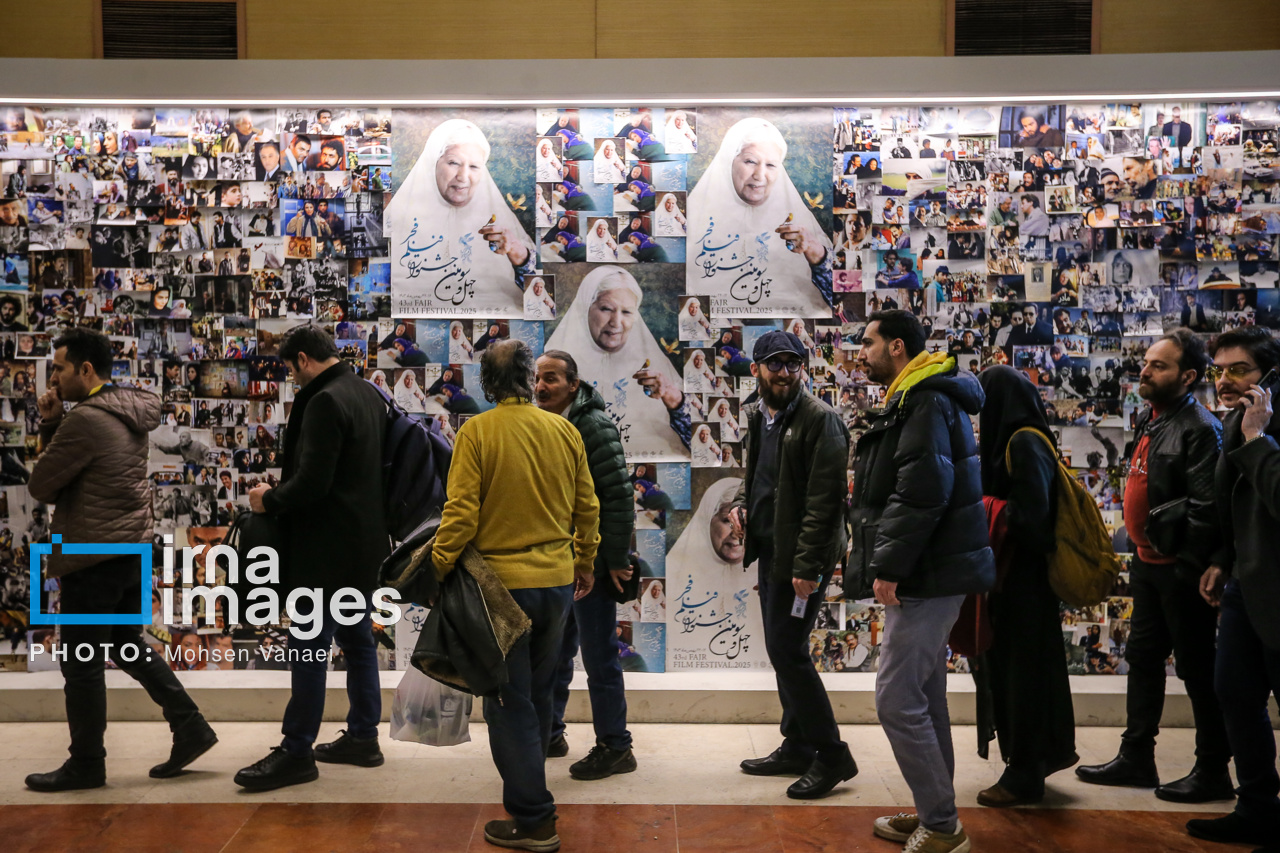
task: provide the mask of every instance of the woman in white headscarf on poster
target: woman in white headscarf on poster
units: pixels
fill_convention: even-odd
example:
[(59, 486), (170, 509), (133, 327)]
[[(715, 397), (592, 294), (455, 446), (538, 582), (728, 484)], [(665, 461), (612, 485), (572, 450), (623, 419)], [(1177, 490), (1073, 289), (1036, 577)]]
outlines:
[(727, 400), (721, 399), (714, 406), (710, 420), (721, 425), (720, 436), (722, 442), (739, 442), (741, 438), (741, 430)]
[[(686, 652), (711, 653), (723, 660), (740, 660), (744, 655), (756, 665), (766, 660), (762, 616), (753, 588), (757, 581), (754, 572), (748, 573), (743, 566), (745, 543), (733, 530), (728, 514), (743, 480), (727, 476), (706, 488), (693, 516), (666, 557), (666, 578), (676, 597), (669, 608), (671, 624), (668, 634), (668, 648)], [(685, 602), (683, 589), (688, 591), (689, 601)]]
[(392, 389), (388, 386), (386, 377), (383, 370), (374, 370), (368, 377), (370, 382), (381, 391), (389, 396), (392, 396)]
[(564, 169), (562, 161), (556, 156), (554, 143), (549, 139), (543, 138), (538, 140), (537, 146), (536, 171), (536, 181), (540, 183), (557, 183), (563, 178)]
[(569, 308), (547, 342), (545, 348), (569, 351), (578, 362), (581, 378), (591, 383), (603, 396), (608, 412), (620, 426), (627, 459), (655, 461), (687, 461), (691, 427), (681, 376), (647, 326), (639, 310), (644, 295), (634, 277), (625, 268), (609, 265), (594, 268), (585, 276)]
[(775, 126), (764, 118), (749, 117), (730, 128), (708, 168), (688, 195), (689, 235), (687, 274), (687, 293), (725, 297), (732, 306), (751, 309), (747, 316), (775, 316), (782, 312), (808, 317), (830, 317), (832, 301), (831, 243), (784, 168), (788, 144)]
[(551, 320), (555, 318), (555, 303), (547, 291), (545, 281), (542, 276), (532, 278), (525, 288), (524, 295), (524, 311), (526, 320)]
[(441, 123), (428, 137), (424, 150), (385, 210), (391, 232), (392, 290), (424, 313), (439, 315), (462, 308), (474, 309), (479, 316), (516, 319), (522, 316), (521, 280), (536, 271), (536, 248), (488, 171), (490, 144), (482, 131), (470, 121), (454, 118)]
[(701, 307), (699, 300), (695, 297), (689, 297), (680, 310), (679, 317), (679, 336), (682, 341), (706, 341), (712, 339), (714, 332), (712, 327)]
[(679, 206), (677, 197), (671, 193), (666, 193), (659, 200), (655, 208), (654, 219), (654, 235), (658, 237), (686, 237), (687, 221)]
[(609, 221), (605, 218), (599, 218), (590, 226), (587, 237), (587, 261), (595, 263), (617, 262), (617, 244), (609, 229)]
[(453, 364), (468, 364), (473, 363), (474, 347), (469, 339), (463, 321), (455, 320), (450, 323), (449, 340), (449, 362)]
[(547, 228), (551, 227), (555, 220), (556, 216), (547, 198), (547, 194), (542, 185), (535, 186), (535, 206), (536, 226), (539, 228)]
[(426, 411), (427, 399), (419, 384), (413, 369), (404, 369), (396, 383), (395, 392), (395, 401), (405, 412), (416, 413), (422, 413)]
[(684, 371), (684, 387), (687, 392), (696, 393), (712, 393), (716, 386), (715, 376), (703, 350), (694, 350), (685, 364)]
[(619, 155), (616, 144), (613, 139), (605, 139), (599, 142), (599, 147), (594, 156), (593, 167), (593, 178), (595, 183), (604, 183), (615, 184), (624, 180), (627, 172), (625, 164)]
[(721, 459), (721, 453), (719, 445), (713, 437), (710, 426), (704, 423), (695, 427), (691, 446), (692, 466), (697, 467), (718, 467)]
[(642, 622), (657, 622), (664, 623), (666, 618), (666, 599), (663, 578), (649, 581), (640, 598)]
[(674, 110), (666, 114), (665, 125), (665, 149), (668, 154), (691, 154), (697, 152), (697, 139), (696, 134), (690, 123), (688, 115), (684, 110)]
[(799, 318), (792, 318), (786, 322), (786, 331), (796, 336), (801, 341), (812, 356), (816, 353), (816, 345), (812, 337), (807, 331), (803, 320)]

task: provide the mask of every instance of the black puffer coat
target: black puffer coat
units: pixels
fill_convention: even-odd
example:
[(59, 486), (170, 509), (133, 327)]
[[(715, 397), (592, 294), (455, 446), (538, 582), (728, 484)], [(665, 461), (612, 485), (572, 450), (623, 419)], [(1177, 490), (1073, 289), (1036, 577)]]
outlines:
[(846, 595), (857, 598), (869, 597), (875, 579), (898, 583), (898, 596), (929, 598), (988, 591), (995, 583), (995, 570), (983, 501), (980, 462), (969, 415), (980, 412), (985, 396), (973, 375), (953, 370), (928, 377), (904, 392), (896, 394), (858, 442), (854, 466), (854, 489), (851, 513), (853, 546), (844, 581)]
[(613, 583), (603, 576), (606, 571), (627, 569), (635, 520), (633, 492), (628, 473), (624, 451), (617, 427), (607, 413), (604, 400), (594, 387), (583, 381), (567, 415), (568, 419), (580, 432), (587, 455), (588, 465), (600, 506), (600, 544), (595, 563), (597, 582)]

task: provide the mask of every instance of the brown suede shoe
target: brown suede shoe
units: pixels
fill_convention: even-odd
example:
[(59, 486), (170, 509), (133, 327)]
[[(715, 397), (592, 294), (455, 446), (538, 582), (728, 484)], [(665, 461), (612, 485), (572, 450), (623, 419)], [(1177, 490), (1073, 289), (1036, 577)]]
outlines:
[(980, 792), (977, 796), (977, 802), (981, 805), (996, 808), (1004, 808), (1037, 803), (1043, 801), (1043, 794), (1038, 797), (1024, 797), (1014, 793), (997, 782), (996, 784)]

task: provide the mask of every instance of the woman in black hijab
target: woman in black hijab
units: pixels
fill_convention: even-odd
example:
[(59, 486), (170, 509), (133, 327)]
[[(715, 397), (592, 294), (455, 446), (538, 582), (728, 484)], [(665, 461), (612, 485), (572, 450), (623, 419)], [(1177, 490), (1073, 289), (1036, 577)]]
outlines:
[[(1007, 767), (998, 783), (977, 795), (981, 805), (1001, 807), (1041, 802), (1047, 776), (1076, 764), (1073, 710), (1062, 635), (1058, 600), (1048, 581), (1048, 554), (1055, 549), (1057, 453), (1041, 399), (1036, 388), (1023, 373), (1006, 366), (992, 366), (978, 376), (987, 400), (980, 415), (980, 446), (984, 494), (1006, 501), (1008, 571), (988, 597), (995, 643), (984, 657), (990, 680), (997, 739)], [(1010, 468), (1005, 467), (1006, 448), (1010, 458)]]

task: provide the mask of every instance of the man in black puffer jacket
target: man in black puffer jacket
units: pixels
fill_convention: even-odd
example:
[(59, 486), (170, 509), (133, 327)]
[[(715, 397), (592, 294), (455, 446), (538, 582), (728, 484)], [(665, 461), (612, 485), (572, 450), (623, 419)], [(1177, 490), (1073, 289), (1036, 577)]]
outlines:
[(980, 464), (970, 417), (979, 413), (985, 397), (975, 376), (957, 370), (955, 359), (943, 353), (925, 353), (925, 329), (911, 312), (896, 310), (873, 313), (865, 331), (859, 359), (872, 382), (887, 385), (886, 406), (859, 441), (855, 458), (852, 508), (853, 546), (845, 583), (846, 595), (854, 599), (873, 594), (885, 607), (885, 636), (880, 649), (876, 702), (878, 715), (916, 804), (918, 815), (879, 818), (874, 833), (891, 840), (922, 839), (915, 843), (937, 851), (966, 851), (971, 848), (958, 819), (953, 787), (954, 759), (946, 697), (945, 648), (965, 595), (989, 590), (994, 585), (995, 571), (982, 495)]
[[(569, 751), (564, 731), (564, 715), (580, 636), (597, 743), (587, 756), (569, 767), (574, 779), (593, 780), (637, 769), (626, 724), (627, 710), (623, 675), (617, 643), (615, 602), (635, 597), (629, 554), (634, 527), (633, 495), (620, 434), (605, 409), (604, 400), (594, 387), (580, 381), (574, 356), (559, 350), (548, 350), (538, 360), (535, 393), (539, 408), (565, 416), (581, 433), (600, 511), (600, 544), (595, 563), (596, 582), (591, 592), (572, 606), (566, 623), (554, 699), (555, 711), (548, 757), (562, 757)], [(622, 594), (626, 584), (629, 596)]]

